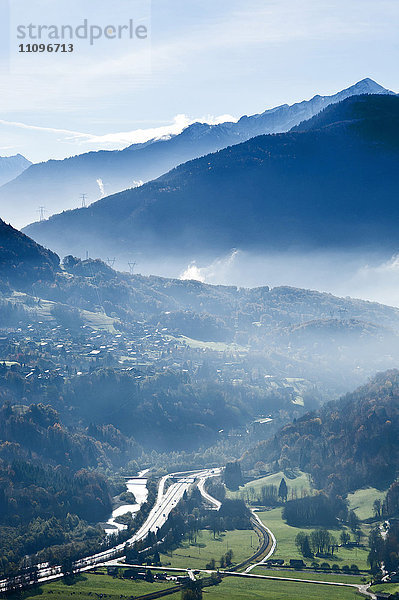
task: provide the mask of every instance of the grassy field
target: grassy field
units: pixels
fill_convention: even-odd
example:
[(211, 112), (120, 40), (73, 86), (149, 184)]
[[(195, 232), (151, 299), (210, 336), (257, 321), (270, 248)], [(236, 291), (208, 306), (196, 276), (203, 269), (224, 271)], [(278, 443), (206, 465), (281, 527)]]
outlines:
[[(242, 498), (248, 503), (253, 497), (257, 495), (262, 487), (266, 485), (274, 485), (278, 487), (283, 476), (286, 480), (289, 492), (289, 498), (296, 495), (300, 497), (303, 490), (311, 490), (312, 486), (308, 475), (300, 471), (296, 471), (289, 475), (279, 472), (248, 483), (235, 492), (228, 491), (227, 495), (231, 498)], [(265, 525), (270, 528), (277, 540), (277, 549), (273, 557), (282, 558), (288, 562), (292, 558), (303, 558), (295, 546), (295, 538), (298, 532), (307, 528), (297, 528), (289, 526), (282, 520), (282, 508), (278, 508), (258, 513)], [(359, 490), (348, 497), (351, 508), (355, 509), (360, 519), (365, 519), (372, 515), (372, 506), (375, 499), (384, 495), (371, 487), (366, 490)], [(330, 564), (336, 563), (341, 566), (346, 565), (357, 564), (361, 570), (370, 568), (367, 562), (368, 548), (339, 548), (334, 558), (325, 559)], [(364, 524), (361, 529), (364, 535), (363, 542), (367, 540), (370, 530), (370, 526)], [(339, 541), (341, 530), (330, 530), (331, 534)], [(320, 563), (323, 559), (317, 559)], [(310, 564), (311, 560), (306, 561)]]
[[(219, 586), (205, 588), (203, 594), (204, 599), (211, 600), (303, 600), (351, 600), (359, 597), (354, 589), (311, 584), (235, 578), (225, 578)], [(103, 575), (87, 574), (76, 575), (73, 581), (68, 584), (63, 580), (35, 587), (18, 596), (18, 600), (35, 600), (39, 597), (54, 598), (58, 600), (69, 600), (73, 597), (77, 597), (81, 600), (90, 600), (101, 597), (111, 600), (119, 600), (128, 599), (174, 585), (168, 582), (148, 583), (141, 581), (128, 581)], [(167, 597), (173, 600), (179, 600), (181, 596), (180, 591)], [(14, 600), (15, 596), (9, 596), (9, 600)]]
[(335, 573), (313, 572), (290, 569), (283, 570), (277, 569), (272, 569), (264, 567), (257, 567), (250, 572), (253, 574), (280, 577), (285, 577), (298, 579), (324, 581), (360, 584), (363, 578), (361, 575), (347, 575), (340, 573)]
[(202, 341), (190, 338), (183, 335), (176, 337), (170, 335), (166, 335), (165, 337), (178, 343), (184, 343), (188, 346), (192, 348), (199, 349), (206, 349), (215, 351), (220, 352), (225, 352), (240, 353), (244, 354), (248, 352), (248, 348), (234, 343), (212, 342)]
[(300, 406), (304, 406), (304, 394), (308, 388), (308, 382), (301, 378), (285, 378), (286, 387), (291, 387), (295, 390), (296, 394), (295, 398), (292, 403)]
[(373, 509), (373, 504), (376, 499), (383, 500), (385, 496), (385, 492), (383, 492), (374, 488), (368, 488), (366, 489), (359, 489), (354, 493), (348, 495), (348, 499), (350, 508), (355, 511), (359, 519), (363, 520), (371, 518), (374, 516)]
[(75, 576), (71, 580), (67, 582), (63, 579), (35, 587), (23, 592), (22, 597), (10, 595), (10, 600), (18, 597), (18, 600), (35, 600), (39, 597), (53, 598), (57, 600), (69, 600), (74, 596), (78, 596), (80, 600), (89, 600), (100, 595), (107, 595), (108, 600), (128, 598), (135, 596), (146, 594), (173, 586), (174, 584), (167, 582), (148, 583), (144, 581), (137, 581), (125, 580), (111, 577), (105, 574), (101, 575), (91, 574), (79, 574)]
[[(25, 310), (32, 312), (32, 317), (34, 320), (41, 319), (44, 321), (54, 320), (52, 313), (52, 309), (56, 304), (55, 302), (47, 300), (40, 299), (40, 304), (38, 304), (37, 299), (31, 296), (18, 292), (14, 292), (12, 297), (10, 297), (10, 301), (24, 305)], [(85, 310), (80, 310), (80, 315), (83, 320), (84, 324), (96, 329), (109, 331), (111, 333), (115, 333), (116, 331), (113, 325), (119, 319), (110, 317), (103, 312), (99, 313)]]
[(191, 544), (187, 541), (183, 542), (182, 546), (172, 552), (172, 556), (169, 554), (161, 554), (161, 559), (162, 565), (178, 568), (184, 568), (191, 567), (195, 569), (201, 569), (214, 558), (218, 567), (221, 556), (231, 549), (233, 552), (233, 563), (236, 564), (251, 556), (256, 550), (258, 546), (258, 537), (253, 530), (238, 530), (225, 532), (218, 536), (214, 540), (212, 531), (202, 530), (195, 544)]
[[(203, 593), (203, 598), (207, 600), (316, 600), (351, 600), (358, 599), (357, 590), (349, 588), (343, 588), (313, 584), (284, 582), (268, 580), (256, 580), (233, 578), (232, 577), (223, 580), (220, 585), (210, 588), (206, 588)], [(177, 598), (177, 594), (168, 598)]]
[(376, 585), (371, 588), (374, 592), (378, 591), (392, 594), (397, 593), (399, 592), (399, 584), (397, 583), (392, 583), (390, 584), (386, 584)]
[[(277, 508), (272, 510), (257, 513), (266, 526), (270, 528), (277, 540), (277, 549), (272, 558), (281, 558), (287, 561), (292, 558), (298, 558), (303, 559), (295, 545), (295, 537), (299, 531), (304, 531), (306, 528), (297, 528), (289, 526), (282, 520), (282, 508)], [(347, 564), (357, 564), (360, 569), (368, 569), (367, 559), (368, 549), (358, 548), (349, 549), (347, 548), (339, 548), (333, 559), (325, 559), (331, 564), (336, 563), (341, 566)], [(330, 530), (331, 534), (339, 540), (340, 530)], [(362, 529), (366, 540), (369, 532), (369, 527), (364, 526)], [(309, 565), (312, 561), (308, 559), (304, 561)], [(323, 562), (323, 559), (317, 558), (318, 562)]]
[(102, 312), (103, 313), (92, 312), (84, 310), (80, 310), (80, 314), (85, 324), (95, 329), (101, 330), (105, 330), (111, 333), (116, 333), (114, 326), (114, 322), (119, 320), (118, 319), (109, 317), (109, 316)]
[(282, 472), (275, 473), (267, 476), (247, 483), (237, 491), (227, 491), (227, 496), (231, 498), (241, 498), (247, 501), (251, 500), (251, 489), (253, 489), (256, 495), (260, 493), (261, 488), (266, 485), (272, 485), (279, 486), (282, 478), (286, 480), (290, 499), (292, 491), (300, 497), (302, 490), (311, 490), (312, 488), (308, 475), (298, 470), (298, 471), (292, 473), (290, 477)]

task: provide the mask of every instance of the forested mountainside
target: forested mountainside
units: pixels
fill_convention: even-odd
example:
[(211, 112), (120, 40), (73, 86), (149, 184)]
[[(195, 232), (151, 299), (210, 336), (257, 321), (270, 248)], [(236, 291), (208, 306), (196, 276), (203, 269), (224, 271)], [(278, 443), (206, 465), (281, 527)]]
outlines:
[(37, 244), (31, 239), (4, 222), (0, 218), (0, 283), (3, 288), (8, 285), (12, 288), (22, 289), (26, 290), (31, 288), (32, 283), (40, 281), (52, 281), (59, 266), (59, 259), (57, 255)]
[(26, 555), (38, 553), (39, 562), (54, 560), (61, 562), (68, 555), (97, 549), (105, 538), (103, 530), (95, 523), (107, 518), (111, 510), (111, 489), (105, 477), (93, 469), (121, 465), (120, 457), (127, 450), (128, 444), (119, 433), (108, 428), (98, 429), (96, 439), (83, 430), (72, 433), (63, 425), (59, 414), (50, 405), (38, 404), (24, 405), (12, 404), (1, 381), (2, 404), (0, 414), (0, 575), (11, 573), (19, 568), (22, 560)]
[(0, 213), (18, 227), (37, 220), (37, 206), (45, 206), (49, 215), (79, 206), (82, 189), (86, 192), (89, 203), (102, 197), (132, 187), (140, 182), (146, 182), (189, 160), (246, 140), (260, 134), (283, 132), (318, 113), (328, 105), (358, 94), (390, 94), (390, 92), (370, 79), (366, 79), (332, 96), (316, 96), (310, 100), (297, 103), (291, 106), (283, 105), (252, 116), (243, 116), (237, 123), (231, 122), (214, 125), (195, 123), (183, 130), (181, 134), (166, 138), (151, 140), (141, 144), (134, 144), (121, 151), (107, 151), (91, 152), (61, 160), (53, 160), (33, 165), (23, 174), (0, 189)]
[[(173, 326), (173, 315), (186, 314), (188, 322), (190, 314), (202, 315), (205, 321), (207, 316), (220, 320), (227, 333), (220, 340), (226, 339), (234, 333), (236, 326), (232, 319), (237, 317), (239, 328), (260, 330), (303, 325), (319, 319), (357, 319), (395, 330), (399, 329), (399, 309), (371, 302), (348, 298), (339, 298), (330, 294), (286, 286), (273, 288), (266, 286), (251, 289), (232, 286), (215, 286), (192, 280), (171, 279), (153, 276), (132, 275), (115, 271), (99, 260), (83, 260), (66, 257), (53, 283), (37, 282), (36, 289), (45, 298), (90, 310), (104, 308), (110, 311), (112, 306), (117, 318), (118, 309), (122, 311), (120, 316), (123, 321), (123, 309), (128, 311), (125, 316), (139, 320), (160, 319), (160, 324), (167, 321)], [(217, 341), (204, 325), (203, 332), (199, 323), (197, 333), (204, 341)], [(182, 330), (176, 332), (188, 335), (190, 331)]]
[(303, 130), (274, 135), (261, 136), (184, 164), (146, 185), (105, 198), (84, 209), (69, 211), (28, 227), (24, 230), (40, 243), (51, 246), (57, 251), (82, 256), (88, 247), (98, 256), (120, 256), (139, 252), (146, 258), (158, 256), (185, 257), (188, 263), (194, 257), (217, 256), (234, 248), (259, 252), (277, 251), (281, 249), (363, 249), (391, 253), (396, 250), (396, 236), (397, 204), (394, 200), (398, 186), (398, 159), (399, 97), (374, 95), (352, 97), (328, 108)]
[(383, 489), (393, 482), (398, 475), (399, 443), (399, 370), (391, 370), (377, 375), (367, 384), (338, 400), (325, 405), (317, 411), (308, 414), (281, 429), (271, 440), (262, 442), (242, 457), (242, 464), (246, 469), (259, 468), (261, 463), (286, 468), (298, 467), (311, 475), (317, 488), (341, 495), (364, 486), (379, 487)]

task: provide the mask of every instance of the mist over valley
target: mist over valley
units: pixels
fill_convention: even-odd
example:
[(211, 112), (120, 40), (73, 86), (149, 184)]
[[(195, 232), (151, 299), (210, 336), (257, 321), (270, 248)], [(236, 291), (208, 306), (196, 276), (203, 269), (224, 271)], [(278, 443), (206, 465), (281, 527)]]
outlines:
[[(398, 529), (399, 269), (397, 227), (399, 100), (396, 94), (367, 78), (335, 95), (321, 97), (220, 124), (194, 123), (178, 134), (112, 151), (107, 150), (31, 165), (21, 156), (0, 160), (0, 256), (0, 594), (11, 599), (37, 593), (104, 595), (123, 597), (160, 597), (166, 594), (186, 600), (201, 599), (204, 586), (230, 599), (240, 586), (291, 585), (301, 595), (304, 579), (318, 590), (328, 585), (337, 600), (342, 590), (374, 596), (375, 586), (393, 586), (399, 564)], [(77, 195), (82, 194), (82, 207), (76, 208)]]

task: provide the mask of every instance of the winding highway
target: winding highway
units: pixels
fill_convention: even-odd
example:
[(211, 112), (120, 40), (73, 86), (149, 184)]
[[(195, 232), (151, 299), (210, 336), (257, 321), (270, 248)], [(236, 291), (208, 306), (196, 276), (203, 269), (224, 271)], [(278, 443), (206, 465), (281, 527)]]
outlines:
[[(222, 469), (206, 469), (199, 471), (195, 471), (175, 473), (162, 477), (159, 483), (157, 497), (155, 504), (144, 524), (127, 542), (131, 543), (145, 538), (150, 531), (154, 532), (165, 523), (170, 513), (180, 500), (189, 487), (197, 482), (198, 488), (203, 498), (217, 510), (220, 508), (221, 504), (217, 499), (212, 497), (205, 489), (205, 483), (208, 478), (220, 475)], [(222, 576), (244, 577), (262, 580), (286, 581), (305, 585), (317, 585), (355, 588), (361, 593), (374, 600), (376, 596), (366, 585), (332, 582), (316, 580), (307, 580), (291, 577), (281, 577), (270, 575), (255, 575), (250, 572), (257, 566), (263, 565), (273, 554), (277, 545), (276, 539), (272, 532), (265, 526), (256, 513), (253, 510), (252, 523), (255, 530), (259, 528), (264, 539), (256, 553), (241, 565), (237, 565), (236, 570), (263, 555), (262, 561), (250, 565), (244, 572), (231, 571), (223, 573)], [(121, 566), (115, 559), (123, 552), (125, 542), (113, 548), (75, 562), (74, 567), (74, 572), (83, 572), (101, 564)], [(59, 578), (62, 574), (61, 566), (53, 566), (43, 565), (38, 571), (37, 583), (43, 583)], [(0, 580), (0, 592), (8, 592), (11, 588), (10, 579)], [(23, 575), (15, 582), (22, 587), (34, 583), (26, 580)], [(187, 568), (187, 573), (191, 579), (195, 579), (192, 569)], [(166, 484), (168, 479), (174, 480), (165, 491)], [(153, 570), (164, 570), (165, 567), (152, 567)], [(216, 571), (200, 570), (204, 573), (210, 574)], [(170, 569), (169, 570), (181, 571), (181, 569)]]
[[(203, 470), (173, 473), (163, 476), (159, 483), (156, 502), (145, 522), (135, 534), (125, 542), (112, 548), (88, 557), (75, 561), (73, 565), (74, 572), (82, 572), (109, 561), (119, 556), (123, 551), (126, 543), (132, 543), (144, 539), (150, 531), (155, 532), (165, 523), (170, 513), (182, 498), (184, 494), (197, 480), (204, 481), (209, 477), (220, 474), (220, 469), (203, 469)], [(43, 583), (56, 579), (63, 575), (61, 565), (53, 566), (44, 565), (37, 570), (37, 583)], [(31, 585), (35, 582), (30, 581), (28, 576), (22, 575), (13, 579), (4, 579), (0, 581), (0, 593), (6, 592), (16, 586)], [(169, 478), (173, 481), (165, 491), (166, 482)]]
[(216, 469), (213, 469), (211, 473), (205, 476), (201, 477), (198, 483), (198, 488), (203, 498), (217, 510), (221, 507), (221, 502), (206, 492), (205, 487), (206, 480), (211, 477), (215, 477), (220, 476), (222, 470), (220, 468)]

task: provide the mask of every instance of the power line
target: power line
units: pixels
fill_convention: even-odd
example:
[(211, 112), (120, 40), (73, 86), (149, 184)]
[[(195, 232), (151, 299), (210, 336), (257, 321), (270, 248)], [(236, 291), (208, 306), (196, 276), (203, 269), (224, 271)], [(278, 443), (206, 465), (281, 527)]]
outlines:
[(45, 220), (45, 213), (47, 212), (45, 207), (40, 205), (37, 211), (39, 214), (39, 221), (41, 222)]
[(133, 275), (134, 271), (134, 269), (137, 263), (135, 262), (128, 262), (128, 264), (130, 271), (131, 275)]

